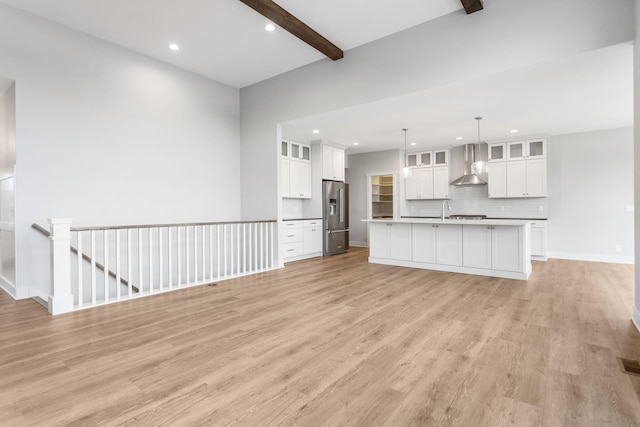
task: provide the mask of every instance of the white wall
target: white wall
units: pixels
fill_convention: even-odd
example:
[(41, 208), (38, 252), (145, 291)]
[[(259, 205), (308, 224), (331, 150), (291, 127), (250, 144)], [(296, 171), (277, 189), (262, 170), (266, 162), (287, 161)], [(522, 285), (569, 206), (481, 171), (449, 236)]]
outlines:
[[(566, 135), (555, 135), (548, 147), (548, 186), (549, 214), (548, 245), (550, 257), (600, 261), (634, 263), (633, 212), (627, 212), (627, 207), (633, 205), (633, 128), (624, 128)], [(616, 244), (621, 246), (620, 252), (616, 252)]]
[(604, 2), (597, 0), (541, 0), (534, 2), (523, 0), (493, 0), (486, 10), (469, 16), (459, 11), (345, 52), (345, 58), (336, 62), (326, 59), (245, 88), (241, 89), (242, 175), (242, 213), (244, 220), (274, 216), (279, 213), (278, 191), (279, 173), (277, 123), (382, 99), (450, 84), (592, 50), (628, 41), (633, 39), (632, 3), (628, 0), (615, 0)]
[(346, 181), (349, 185), (349, 211), (350, 241), (356, 244), (362, 245), (368, 243), (367, 234), (367, 224), (360, 221), (367, 218), (367, 196), (368, 192), (367, 183), (367, 173), (390, 173), (397, 172), (400, 168), (400, 153), (398, 149), (392, 150), (351, 155), (348, 156), (348, 167), (346, 170)]
[[(635, 11), (635, 33), (634, 56), (634, 155), (635, 185), (634, 190), (635, 200), (640, 200), (640, 0), (634, 1)], [(635, 280), (635, 303), (632, 317), (636, 326), (640, 331), (640, 273), (637, 266), (640, 266), (640, 210), (635, 209), (635, 263), (636, 267)]]
[(73, 217), (75, 225), (98, 225), (233, 220), (240, 218), (239, 91), (232, 88), (5, 6), (0, 5), (0, 75), (16, 81), (17, 188), (16, 217), (19, 297), (47, 294), (49, 283), (48, 240), (30, 228), (31, 223), (45, 224), (48, 217)]

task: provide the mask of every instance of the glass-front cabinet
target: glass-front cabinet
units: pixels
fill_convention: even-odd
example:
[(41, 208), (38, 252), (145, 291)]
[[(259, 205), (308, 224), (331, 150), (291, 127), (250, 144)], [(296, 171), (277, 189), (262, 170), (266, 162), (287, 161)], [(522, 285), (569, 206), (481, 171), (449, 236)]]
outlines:
[(499, 143), (497, 144), (490, 144), (488, 147), (488, 162), (506, 161), (506, 143)]
[(287, 158), (293, 160), (297, 160), (309, 162), (311, 161), (311, 145), (305, 144), (290, 140), (281, 140), (281, 153), (283, 158)]
[(533, 140), (517, 141), (507, 143), (507, 160), (520, 160), (525, 159), (546, 158), (546, 139), (531, 139)]

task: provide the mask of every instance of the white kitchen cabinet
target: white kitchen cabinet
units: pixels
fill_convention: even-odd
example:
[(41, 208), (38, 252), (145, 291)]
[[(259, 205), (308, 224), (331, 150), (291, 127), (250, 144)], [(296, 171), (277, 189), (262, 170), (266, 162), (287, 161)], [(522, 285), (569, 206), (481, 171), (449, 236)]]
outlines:
[(384, 223), (370, 223), (369, 238), (370, 257), (375, 258), (383, 258), (395, 260), (411, 260), (412, 238), (412, 224)]
[(289, 155), (290, 159), (302, 161), (307, 162), (311, 162), (311, 146), (307, 144), (300, 143), (295, 141), (289, 141)]
[(406, 155), (407, 166), (411, 167), (422, 166), (432, 166), (433, 162), (433, 151), (428, 151), (425, 152), (410, 153)]
[(328, 146), (323, 146), (323, 165), (322, 163), (323, 171), (323, 179), (329, 180), (342, 181), (344, 182), (345, 178), (345, 155), (344, 150)]
[(531, 255), (532, 259), (544, 261), (548, 260), (547, 259), (547, 220), (541, 220), (531, 224)]
[(449, 164), (450, 150), (448, 149), (443, 149), (441, 150), (434, 150), (433, 153), (433, 165), (436, 166), (445, 166)]
[(488, 144), (488, 162), (504, 162), (506, 159), (506, 143), (499, 143), (495, 144)]
[(463, 225), (463, 266), (467, 267), (517, 272), (523, 269), (523, 227), (489, 225)]
[(507, 197), (545, 197), (547, 190), (547, 166), (546, 159), (535, 159), (531, 160), (510, 161), (506, 163), (506, 171)]
[(461, 266), (463, 257), (463, 242), (462, 225), (439, 225), (435, 225), (436, 231), (436, 263), (438, 264), (454, 266)]
[(492, 162), (487, 164), (488, 198), (503, 198), (507, 197), (507, 179), (506, 162), (502, 161), (503, 162)]
[(491, 226), (477, 225), (463, 225), (463, 266), (470, 267), (488, 269), (492, 269), (492, 233)]
[(445, 199), (449, 198), (449, 166), (439, 166), (433, 168), (433, 199)]
[(290, 198), (290, 190), (289, 186), (290, 180), (290, 160), (282, 158), (281, 163), (281, 192), (283, 198)]
[(426, 199), (433, 199), (434, 193), (433, 168), (413, 168), (410, 175), (405, 180), (405, 196), (407, 200)]
[(283, 223), (282, 237), (283, 258), (285, 262), (303, 259), (322, 255), (322, 220), (299, 220), (287, 221)]
[(507, 143), (507, 160), (537, 159), (546, 158), (546, 139), (542, 138), (540, 139), (534, 139), (523, 141), (515, 141)]
[(522, 252), (524, 245), (523, 227), (499, 226), (495, 225), (491, 229), (491, 245), (492, 269), (496, 270), (517, 272), (523, 270), (523, 254)]
[(311, 168), (311, 164), (307, 162), (293, 161), (289, 161), (289, 198), (300, 198), (307, 199), (311, 198), (311, 190), (312, 186), (311, 183), (312, 177)]
[(440, 166), (438, 167), (421, 167), (411, 168), (411, 174), (405, 180), (405, 198), (408, 200), (445, 199), (449, 197), (449, 166)]
[(436, 263), (436, 228), (434, 224), (413, 224), (412, 253), (412, 260), (417, 262)]

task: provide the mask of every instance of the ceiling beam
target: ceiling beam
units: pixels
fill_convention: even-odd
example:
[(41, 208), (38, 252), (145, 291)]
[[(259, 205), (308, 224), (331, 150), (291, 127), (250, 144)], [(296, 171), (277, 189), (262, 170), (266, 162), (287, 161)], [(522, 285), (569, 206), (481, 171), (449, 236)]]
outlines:
[(461, 2), (467, 14), (470, 14), (478, 11), (483, 9), (483, 5), (482, 0), (461, 0)]
[(243, 3), (264, 16), (271, 21), (308, 44), (333, 60), (337, 60), (343, 58), (344, 54), (342, 50), (311, 28), (277, 4), (270, 0), (239, 0)]

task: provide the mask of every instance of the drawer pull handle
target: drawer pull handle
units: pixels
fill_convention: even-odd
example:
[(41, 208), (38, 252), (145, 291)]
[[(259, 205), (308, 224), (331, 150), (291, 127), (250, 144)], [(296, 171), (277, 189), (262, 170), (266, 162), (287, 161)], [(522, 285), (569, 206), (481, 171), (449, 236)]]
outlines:
[(286, 251), (294, 251), (294, 249), (289, 249)]
[(293, 237), (296, 235), (288, 235), (285, 237)]

